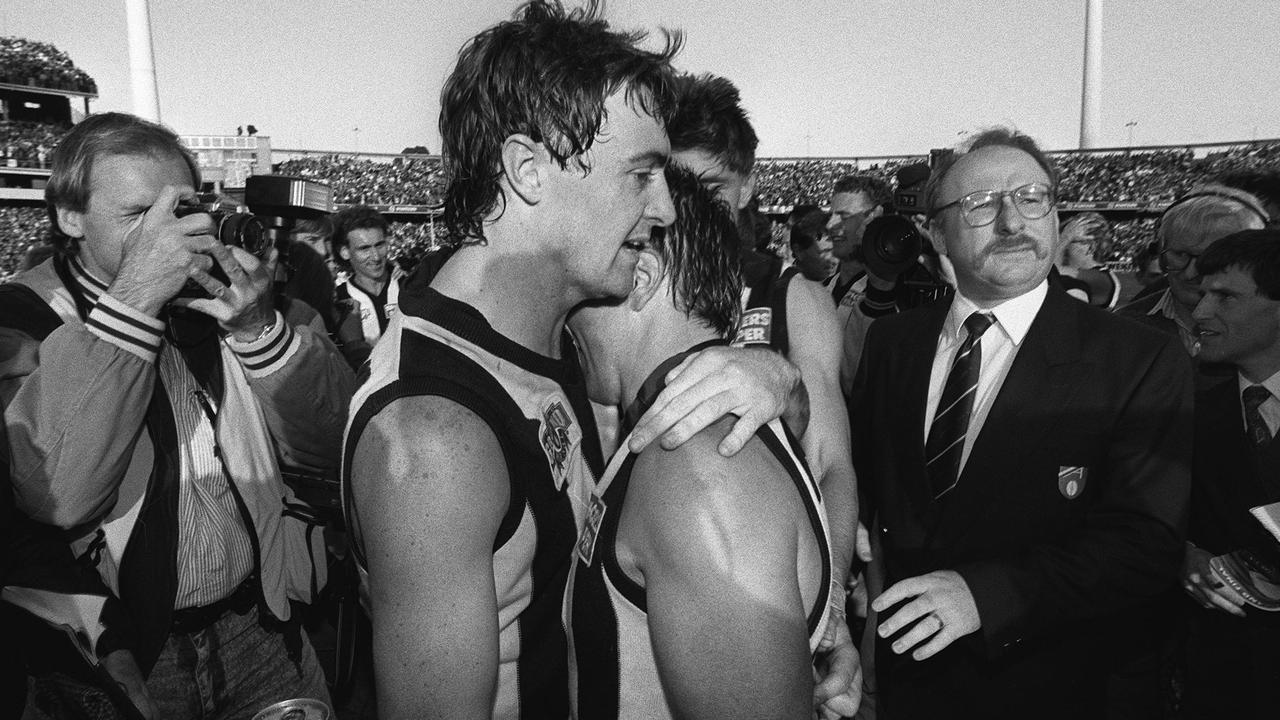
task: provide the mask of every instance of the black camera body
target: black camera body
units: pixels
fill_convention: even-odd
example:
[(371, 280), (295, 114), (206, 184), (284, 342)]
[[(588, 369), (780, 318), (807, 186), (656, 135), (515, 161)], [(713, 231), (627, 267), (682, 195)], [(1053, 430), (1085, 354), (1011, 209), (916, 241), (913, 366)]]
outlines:
[[(278, 175), (255, 175), (247, 178), (242, 206), (225, 202), (215, 194), (202, 194), (194, 202), (182, 202), (174, 210), (175, 216), (181, 217), (196, 213), (206, 213), (212, 218), (215, 228), (213, 234), (224, 246), (241, 248), (261, 260), (267, 259), (273, 247), (286, 251), (289, 232), (297, 220), (317, 218), (333, 212), (332, 190), (328, 185), (307, 179)], [(209, 297), (206, 289), (189, 280), (178, 296), (183, 297)], [(216, 261), (209, 274), (224, 284), (230, 282)]]

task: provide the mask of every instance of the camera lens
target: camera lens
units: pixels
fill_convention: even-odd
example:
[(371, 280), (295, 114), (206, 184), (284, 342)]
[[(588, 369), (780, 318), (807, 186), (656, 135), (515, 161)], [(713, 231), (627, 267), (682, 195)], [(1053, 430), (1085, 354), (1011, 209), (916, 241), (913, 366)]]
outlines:
[(921, 251), (923, 239), (915, 225), (905, 217), (894, 215), (887, 215), (875, 219), (868, 223), (863, 236), (863, 252), (869, 267), (874, 273), (883, 277), (891, 277), (899, 275), (913, 264)]
[(219, 225), (217, 237), (222, 244), (234, 247), (239, 247), (259, 258), (265, 258), (269, 251), (269, 242), (267, 228), (260, 218), (250, 214), (241, 213), (223, 216)]

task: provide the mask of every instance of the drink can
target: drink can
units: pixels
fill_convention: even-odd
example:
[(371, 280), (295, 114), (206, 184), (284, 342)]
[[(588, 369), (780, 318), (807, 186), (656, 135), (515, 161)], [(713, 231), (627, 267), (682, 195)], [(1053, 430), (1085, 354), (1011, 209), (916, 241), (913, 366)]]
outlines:
[(330, 708), (322, 701), (310, 698), (297, 698), (283, 701), (270, 705), (254, 715), (253, 720), (328, 720), (331, 716)]

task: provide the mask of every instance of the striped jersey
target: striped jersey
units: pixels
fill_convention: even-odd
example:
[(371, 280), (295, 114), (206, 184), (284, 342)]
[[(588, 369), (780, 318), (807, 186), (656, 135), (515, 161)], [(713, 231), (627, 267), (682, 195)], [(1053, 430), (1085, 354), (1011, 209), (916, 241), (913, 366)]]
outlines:
[[(359, 512), (352, 502), (350, 463), (365, 426), (379, 411), (398, 399), (426, 395), (447, 398), (471, 410), (490, 427), (502, 447), (510, 479), (510, 503), (494, 543), (493, 559), (499, 634), (499, 672), (494, 718), (568, 717), (567, 637), (561, 622), (563, 594), (577, 535), (601, 461), (596, 433), (575, 351), (567, 344), (561, 361), (540, 355), (497, 333), (476, 309), (414, 282), (400, 294), (400, 309), (371, 356), (371, 376), (353, 399), (343, 459), (344, 504), (358, 562), (367, 570), (359, 534)], [(403, 431), (410, 438), (416, 430), (407, 426)]]
[[(592, 510), (580, 537), (565, 603), (566, 624), (571, 627), (571, 688), (574, 717), (592, 720), (672, 718), (660, 682), (649, 632), (645, 589), (622, 570), (617, 556), (617, 531), (637, 455), (630, 453), (625, 439), (606, 469), (592, 497)], [(819, 486), (807, 468), (797, 441), (777, 419), (757, 430), (757, 435), (789, 476), (802, 500), (821, 558), (822, 573), (814, 600), (806, 615), (811, 653), (817, 650), (828, 623), (832, 563), (829, 528)], [(660, 379), (675, 364), (670, 360), (651, 375), (637, 402), (627, 414), (628, 422), (638, 418), (660, 389)]]

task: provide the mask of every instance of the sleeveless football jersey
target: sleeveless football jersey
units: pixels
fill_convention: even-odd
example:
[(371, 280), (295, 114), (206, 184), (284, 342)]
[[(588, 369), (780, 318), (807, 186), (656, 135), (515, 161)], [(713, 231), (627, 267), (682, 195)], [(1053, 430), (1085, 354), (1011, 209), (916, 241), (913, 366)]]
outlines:
[[(510, 479), (510, 504), (494, 544), (493, 556), (499, 632), (499, 675), (494, 718), (568, 717), (567, 639), (562, 623), (563, 595), (575, 543), (601, 461), (596, 433), (575, 351), (567, 343), (562, 361), (542, 356), (497, 333), (476, 309), (416, 283), (401, 294), (399, 311), (371, 356), (371, 376), (353, 398), (343, 460), (344, 501), (354, 552), (363, 571), (367, 567), (359, 534), (359, 510), (351, 503), (350, 463), (363, 430), (372, 417), (397, 399), (428, 395), (450, 399), (470, 409), (491, 428), (502, 447)], [(412, 426), (403, 431), (412, 437)]]
[[(566, 624), (571, 627), (571, 686), (575, 717), (587, 720), (622, 718), (671, 718), (661, 685), (648, 630), (645, 590), (621, 569), (616, 555), (617, 531), (637, 455), (630, 453), (624, 439), (592, 495), (590, 513), (579, 540), (566, 599)], [(811, 652), (816, 651), (828, 624), (832, 560), (827, 519), (818, 484), (809, 471), (797, 441), (777, 419), (756, 432), (789, 476), (802, 500), (821, 558), (822, 571), (817, 594), (806, 616)], [(661, 390), (661, 379), (684, 355), (662, 364), (652, 375), (627, 415), (628, 429)]]

